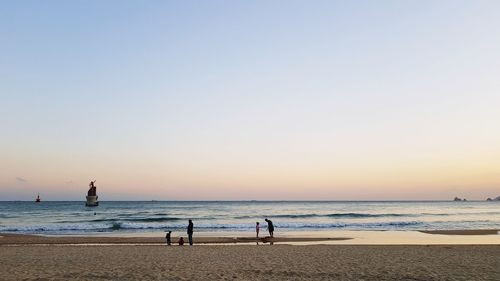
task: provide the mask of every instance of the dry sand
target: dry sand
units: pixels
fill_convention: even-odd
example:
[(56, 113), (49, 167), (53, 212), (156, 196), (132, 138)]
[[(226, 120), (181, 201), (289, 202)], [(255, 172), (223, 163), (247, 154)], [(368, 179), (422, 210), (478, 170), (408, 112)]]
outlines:
[(0, 280), (243, 280), (430, 280), (500, 280), (500, 246), (378, 246), (324, 245), (293, 246), (287, 245), (241, 245), (237, 246), (223, 245), (173, 246), (145, 246), (123, 245), (104, 246), (32, 245), (10, 246), (0, 246)]

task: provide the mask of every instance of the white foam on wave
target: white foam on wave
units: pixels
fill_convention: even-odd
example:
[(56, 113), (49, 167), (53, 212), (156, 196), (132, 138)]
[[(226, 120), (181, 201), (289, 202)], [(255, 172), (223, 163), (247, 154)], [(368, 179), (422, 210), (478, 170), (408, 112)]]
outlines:
[[(115, 221), (108, 223), (90, 223), (68, 224), (70, 223), (59, 224), (12, 226), (0, 226), (0, 232), (42, 233), (67, 233), (112, 231), (129, 230), (148, 230), (171, 229), (185, 229), (186, 223), (148, 223), (126, 222)], [(337, 229), (341, 228), (362, 229), (385, 229), (390, 228), (394, 229), (423, 224), (417, 221), (393, 221), (395, 222), (373, 223), (280, 223), (275, 224), (276, 228), (296, 230), (305, 229)], [(195, 228), (202, 230), (254, 230), (254, 224), (240, 223), (230, 224), (226, 223), (195, 223)]]
[(19, 225), (13, 226), (0, 226), (0, 231), (7, 232), (43, 232), (47, 231), (47, 232), (70, 231), (88, 231), (106, 229), (111, 226), (104, 224), (49, 224), (47, 225), (31, 225), (17, 226)]

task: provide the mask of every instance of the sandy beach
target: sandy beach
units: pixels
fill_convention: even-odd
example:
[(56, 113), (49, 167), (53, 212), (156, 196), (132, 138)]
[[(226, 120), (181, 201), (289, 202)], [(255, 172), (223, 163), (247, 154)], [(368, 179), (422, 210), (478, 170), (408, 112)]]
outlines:
[[(198, 237), (196, 246), (165, 246), (161, 237), (137, 237), (67, 236), (61, 237), (11, 234), (0, 234), (0, 264), (1, 280), (207, 280), (493, 280), (500, 280), (500, 243), (487, 245), (340, 245), (357, 240), (346, 237), (274, 237), (275, 244), (249, 242), (252, 237), (220, 237), (214, 236)], [(478, 242), (481, 237), (499, 237), (476, 231)], [(456, 237), (440, 234), (420, 234), (432, 237)], [(313, 243), (317, 245), (288, 245), (288, 243)], [(388, 233), (378, 232), (373, 235)]]
[(22, 246), (0, 246), (0, 269), (2, 280), (240, 280), (493, 280), (500, 280), (500, 246), (374, 246), (320, 245), (297, 246), (281, 245), (249, 245), (233, 246), (225, 245), (171, 246), (138, 246), (128, 245), (98, 246), (24, 245)]

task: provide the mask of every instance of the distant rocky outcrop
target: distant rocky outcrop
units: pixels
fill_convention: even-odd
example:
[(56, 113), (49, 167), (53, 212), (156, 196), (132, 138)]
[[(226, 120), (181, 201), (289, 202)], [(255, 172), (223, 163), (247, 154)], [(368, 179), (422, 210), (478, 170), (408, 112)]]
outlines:
[(457, 197), (455, 197), (453, 201), (467, 201), (467, 199), (463, 198), (464, 199)]
[(487, 198), (486, 202), (487, 201), (500, 201), (500, 196), (497, 197), (493, 199), (491, 198)]

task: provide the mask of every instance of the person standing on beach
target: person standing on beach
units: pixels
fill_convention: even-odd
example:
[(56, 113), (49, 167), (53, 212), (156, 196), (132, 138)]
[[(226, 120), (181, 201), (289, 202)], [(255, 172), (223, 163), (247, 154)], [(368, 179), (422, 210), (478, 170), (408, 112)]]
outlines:
[(165, 239), (166, 237), (166, 242), (169, 247), (171, 244), (171, 231), (167, 231), (169, 232), (167, 233)]
[(259, 236), (260, 225), (259, 222), (256, 222), (256, 238), (260, 237)]
[(187, 230), (189, 245), (192, 246), (193, 244), (193, 228), (194, 226), (192, 221), (190, 218), (188, 225)]
[(267, 227), (271, 238), (273, 237), (274, 227), (272, 221), (266, 218), (265, 221), (267, 222), (268, 226), (269, 227)]

